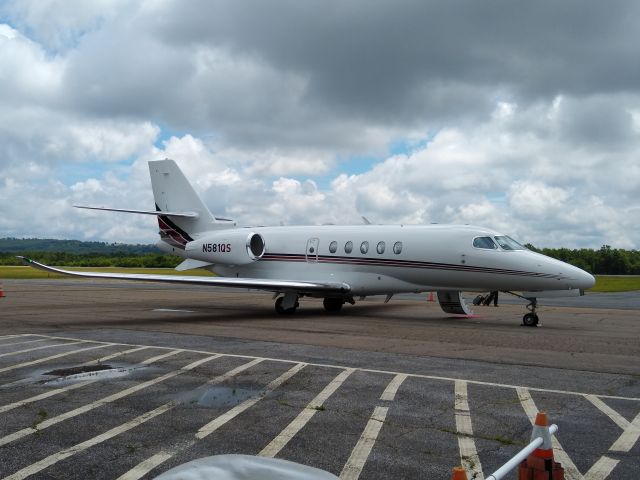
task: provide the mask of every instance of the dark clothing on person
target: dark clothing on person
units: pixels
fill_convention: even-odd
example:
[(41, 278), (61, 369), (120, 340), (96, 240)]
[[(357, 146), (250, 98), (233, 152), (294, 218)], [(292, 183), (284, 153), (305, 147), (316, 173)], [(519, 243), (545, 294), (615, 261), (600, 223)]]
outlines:
[(484, 301), (484, 306), (488, 306), (493, 300), (494, 306), (498, 307), (498, 291), (492, 291), (486, 298)]

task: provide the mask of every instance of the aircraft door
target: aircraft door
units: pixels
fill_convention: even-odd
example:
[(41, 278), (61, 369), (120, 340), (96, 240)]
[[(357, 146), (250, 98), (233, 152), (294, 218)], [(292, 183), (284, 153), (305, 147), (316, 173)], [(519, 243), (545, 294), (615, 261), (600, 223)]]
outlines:
[(314, 237), (315, 238), (311, 238), (307, 241), (306, 252), (306, 258), (307, 262), (312, 263), (318, 263), (318, 253), (319, 239)]

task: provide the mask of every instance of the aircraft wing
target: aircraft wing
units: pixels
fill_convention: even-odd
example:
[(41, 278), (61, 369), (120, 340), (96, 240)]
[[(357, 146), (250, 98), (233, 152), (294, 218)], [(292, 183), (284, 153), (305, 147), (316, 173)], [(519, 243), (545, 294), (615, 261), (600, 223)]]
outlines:
[(186, 276), (178, 275), (132, 274), (92, 272), (83, 272), (71, 271), (48, 266), (22, 256), (19, 256), (26, 265), (52, 273), (89, 278), (116, 279), (123, 280), (200, 285), (261, 290), (276, 292), (293, 291), (303, 293), (336, 293), (343, 294), (348, 292), (352, 289), (348, 284), (335, 282), (317, 282), (251, 278), (219, 277)]

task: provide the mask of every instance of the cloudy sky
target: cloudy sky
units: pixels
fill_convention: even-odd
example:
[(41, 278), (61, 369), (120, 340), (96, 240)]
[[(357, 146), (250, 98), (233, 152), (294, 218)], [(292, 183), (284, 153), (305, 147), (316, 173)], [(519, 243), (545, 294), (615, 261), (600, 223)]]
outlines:
[(156, 240), (155, 219), (125, 214), (81, 211), (71, 207), (72, 203), (142, 209), (153, 208), (146, 161), (168, 157), (177, 161), (215, 214), (234, 217), (241, 224), (285, 224), (360, 223), (362, 214), (375, 223), (470, 223), (491, 227), (538, 246), (640, 248), (640, 3), (636, 1), (416, 1), (328, 0), (319, 1), (103, 0), (4, 0), (0, 2), (0, 237), (41, 237), (151, 243)]

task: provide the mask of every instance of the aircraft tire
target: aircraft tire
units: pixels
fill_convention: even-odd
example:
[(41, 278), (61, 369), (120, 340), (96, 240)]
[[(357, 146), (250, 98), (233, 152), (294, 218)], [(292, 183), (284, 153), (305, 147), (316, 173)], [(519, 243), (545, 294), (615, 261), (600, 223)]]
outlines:
[(283, 308), (282, 304), (283, 302), (283, 297), (280, 297), (276, 300), (275, 305), (275, 309), (278, 314), (285, 315), (290, 315), (294, 314), (299, 304), (296, 301), (296, 305), (294, 307), (287, 309)]
[(323, 299), (323, 305), (326, 312), (331, 313), (338, 313), (341, 309), (345, 301), (341, 298), (336, 298), (328, 297)]
[(523, 316), (523, 324), (524, 326), (533, 327), (537, 326), (539, 321), (537, 314), (533, 313), (528, 313)]

